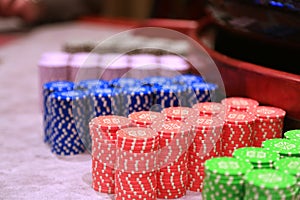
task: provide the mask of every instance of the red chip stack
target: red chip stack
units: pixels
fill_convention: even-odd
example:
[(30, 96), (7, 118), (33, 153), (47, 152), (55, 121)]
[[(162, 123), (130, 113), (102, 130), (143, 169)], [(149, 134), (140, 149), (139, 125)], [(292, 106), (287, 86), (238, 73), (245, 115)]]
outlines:
[(255, 119), (254, 115), (248, 112), (234, 111), (226, 113), (225, 120), (225, 124), (223, 130), (222, 138), (223, 156), (232, 156), (233, 151), (238, 148), (250, 146), (252, 146), (252, 140), (254, 132)]
[(97, 117), (91, 120), (89, 124), (91, 139), (92, 137), (92, 181), (93, 179), (92, 185), (94, 190), (98, 191), (102, 193), (108, 193), (113, 194), (115, 191), (115, 169), (114, 169), (116, 158), (116, 143), (117, 137), (116, 132), (121, 129), (130, 126), (130, 120), (124, 117), (110, 115), (112, 116), (103, 116)]
[(139, 112), (135, 112), (130, 114), (128, 117), (131, 121), (132, 126), (138, 127), (142, 127), (151, 128), (151, 125), (156, 122), (159, 121), (164, 121), (165, 118), (164, 115), (158, 112), (148, 111), (141, 111)]
[(224, 106), (225, 104), (226, 110), (233, 111), (237, 111), (250, 112), (254, 113), (255, 112), (255, 108), (260, 104), (257, 101), (249, 98), (237, 97), (229, 97), (231, 98), (226, 98), (221, 101), (221, 102)]
[(284, 119), (286, 112), (283, 110), (279, 108), (272, 107), (266, 106), (258, 106), (256, 110), (255, 133), (254, 131), (253, 142), (253, 146), (260, 147), (261, 147), (262, 143), (263, 142), (268, 139), (279, 138), (283, 137), (282, 136), (283, 125)]
[(178, 121), (171, 120), (167, 121), (153, 125), (153, 129), (157, 131), (160, 137), (159, 144), (160, 151), (159, 152), (159, 169), (157, 175), (157, 197), (166, 199), (179, 198), (186, 194), (186, 190), (188, 169), (188, 148), (190, 144), (190, 137), (191, 127), (185, 123)]
[(162, 114), (169, 120), (183, 121), (187, 122), (189, 119), (194, 118), (198, 115), (197, 114), (195, 110), (191, 108), (187, 107), (171, 107), (163, 109)]
[(156, 199), (157, 175), (156, 173), (157, 169), (157, 158), (159, 142), (159, 138), (158, 134), (154, 130), (147, 128), (140, 128), (134, 127), (130, 128), (127, 128), (117, 131), (117, 156), (115, 180), (115, 200), (128, 200), (138, 199), (149, 200)]
[(212, 102), (204, 102), (202, 103), (194, 104), (193, 109), (195, 109), (199, 116), (216, 116), (221, 119), (224, 119), (225, 113), (225, 106), (220, 103)]
[(222, 152), (222, 133), (224, 122), (217, 117), (207, 116), (199, 116), (194, 123), (195, 135), (194, 139), (189, 148), (189, 159), (188, 168), (189, 172), (187, 189), (191, 191), (202, 192), (204, 176), (204, 165), (205, 161), (211, 158), (220, 156)]

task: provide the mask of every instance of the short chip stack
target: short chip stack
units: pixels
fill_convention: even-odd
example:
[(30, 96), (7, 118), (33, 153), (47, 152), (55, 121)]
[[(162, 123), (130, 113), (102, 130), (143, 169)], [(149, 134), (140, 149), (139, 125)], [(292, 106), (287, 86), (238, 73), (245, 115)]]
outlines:
[(233, 158), (234, 157), (238, 159), (246, 161), (252, 164), (255, 170), (256, 169), (270, 169), (274, 168), (274, 163), (280, 159), (280, 157), (278, 153), (262, 148), (254, 147), (245, 147), (237, 149), (236, 149), (233, 154)]
[(257, 169), (250, 172), (245, 175), (245, 193), (244, 200), (261, 199), (274, 200), (272, 199), (281, 200), (297, 200), (297, 192), (298, 188), (296, 178), (292, 176), (279, 171), (274, 170), (270, 169)]
[(252, 145), (252, 135), (254, 131), (255, 120), (255, 116), (246, 112), (236, 111), (232, 111), (227, 113), (226, 112), (225, 120), (225, 124), (223, 130), (222, 140), (223, 152), (223, 156), (232, 156), (233, 151), (238, 148), (250, 146)]
[(300, 130), (299, 129), (297, 130), (291, 130), (284, 133), (284, 137), (287, 139), (291, 139), (298, 140), (300, 141)]
[(237, 97), (230, 97), (222, 100), (221, 103), (226, 106), (226, 109), (230, 111), (236, 111), (249, 112), (253, 113), (255, 112), (255, 108), (260, 104), (257, 101), (249, 98)]
[(157, 176), (156, 172), (157, 168), (157, 158), (159, 143), (159, 138), (158, 134), (154, 130), (147, 128), (139, 128), (134, 127), (122, 129), (117, 132), (117, 160), (116, 164), (115, 185), (116, 185), (115, 190), (116, 195), (115, 196), (115, 200), (128, 199), (156, 199)]
[(164, 122), (153, 125), (153, 129), (157, 131), (160, 137), (159, 144), (160, 151), (159, 154), (159, 169), (157, 177), (158, 178), (157, 189), (157, 197), (167, 199), (178, 198), (183, 196), (186, 194), (186, 190), (188, 170), (187, 166), (188, 162), (188, 147), (190, 143), (190, 132), (191, 128), (183, 122), (177, 121), (164, 121)]
[(263, 147), (269, 150), (274, 151), (280, 154), (281, 158), (288, 157), (300, 157), (300, 141), (287, 139), (269, 139), (271, 140), (267, 140), (262, 143), (262, 147)]
[(188, 177), (188, 183), (187, 187), (189, 191), (201, 192), (203, 188), (204, 172), (204, 165), (205, 161), (211, 158), (220, 156), (222, 149), (222, 140), (223, 121), (216, 117), (200, 116), (195, 119), (194, 124), (194, 129), (195, 135), (189, 148), (189, 161), (188, 168), (189, 172)]
[(85, 148), (81, 140), (81, 137), (84, 133), (86, 129), (85, 107), (87, 98), (86, 94), (80, 91), (67, 91), (63, 92), (56, 92), (51, 94), (49, 98), (51, 105), (51, 122), (50, 129), (52, 130), (49, 139), (51, 147), (52, 152), (58, 155), (71, 155), (78, 154), (84, 152)]
[(249, 163), (238, 159), (226, 157), (221, 157), (219, 158), (213, 158), (205, 162), (205, 173), (204, 186), (202, 194), (203, 200), (213, 200), (211, 199), (220, 200), (238, 200), (243, 199), (244, 193), (244, 183), (243, 176), (248, 173), (253, 169), (253, 166)]
[(300, 158), (284, 158), (276, 162), (275, 163), (275, 169), (285, 173), (288, 174), (292, 175), (292, 176), (296, 177), (298, 184), (298, 198), (300, 198)]
[(266, 106), (258, 106), (256, 109), (256, 114), (255, 129), (253, 137), (253, 146), (260, 147), (263, 141), (270, 139), (277, 138), (281, 138), (282, 136), (283, 123), (286, 112), (283, 110), (279, 108), (272, 107)]
[(128, 117), (131, 121), (131, 125), (137, 127), (151, 128), (153, 123), (155, 123), (159, 121), (164, 121), (165, 117), (162, 113), (150, 111), (141, 111), (139, 112), (135, 112), (131, 113)]
[(108, 116), (100, 116), (95, 118), (90, 121), (89, 125), (90, 129), (90, 133), (92, 140), (92, 178), (93, 182), (92, 185), (95, 190), (104, 193), (115, 193), (115, 173), (116, 151), (117, 136), (116, 132), (121, 129), (129, 127), (130, 123), (130, 120), (124, 117), (118, 116), (110, 115)]

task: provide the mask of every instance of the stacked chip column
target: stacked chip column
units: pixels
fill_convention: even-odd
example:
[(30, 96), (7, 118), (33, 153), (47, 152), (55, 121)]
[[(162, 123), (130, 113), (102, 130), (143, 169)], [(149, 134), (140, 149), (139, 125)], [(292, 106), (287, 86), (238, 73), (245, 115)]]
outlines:
[(115, 200), (131, 199), (152, 200), (157, 198), (156, 192), (157, 182), (157, 156), (158, 152), (159, 138), (157, 132), (151, 129), (147, 128), (135, 127), (122, 129), (117, 132), (117, 155), (115, 179)]
[(107, 193), (111, 194), (115, 193), (115, 180), (116, 146), (117, 136), (116, 132), (123, 128), (129, 127), (130, 122), (127, 118), (113, 115), (107, 116), (100, 116), (95, 118), (90, 121), (89, 125), (92, 142), (92, 187), (97, 191), (103, 193)]
[(223, 121), (218, 118), (214, 117), (204, 116), (199, 116), (194, 123), (195, 135), (191, 144), (189, 148), (189, 161), (188, 168), (189, 172), (188, 177), (188, 183), (187, 187), (189, 191), (201, 192), (203, 188), (203, 182), (205, 174), (204, 173), (204, 165), (205, 161), (211, 158), (220, 156), (222, 152), (222, 139)]
[(188, 147), (190, 143), (190, 135), (191, 127), (184, 122), (176, 121), (167, 121), (159, 123), (152, 126), (158, 133), (160, 138), (159, 145), (160, 149), (159, 154), (159, 169), (157, 174), (158, 178), (157, 185), (157, 197), (166, 199), (179, 198), (186, 194), (186, 190), (188, 170)]

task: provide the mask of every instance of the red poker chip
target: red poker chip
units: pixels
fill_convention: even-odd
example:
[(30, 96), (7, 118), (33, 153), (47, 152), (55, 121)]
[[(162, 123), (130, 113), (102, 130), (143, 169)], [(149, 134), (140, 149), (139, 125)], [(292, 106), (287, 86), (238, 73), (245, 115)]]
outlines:
[(256, 109), (256, 115), (258, 118), (267, 119), (283, 119), (285, 117), (286, 113), (285, 111), (279, 108), (267, 106), (258, 106)]
[[(231, 111), (231, 112), (226, 113), (225, 119), (225, 123), (227, 124), (242, 125), (250, 124), (254, 124), (255, 120), (255, 116), (246, 112), (235, 111)], [(225, 126), (226, 128), (226, 125)]]
[(186, 190), (181, 191), (173, 190), (175, 191), (169, 190), (171, 192), (167, 192), (163, 190), (158, 190), (157, 193), (157, 198), (166, 199), (175, 199), (180, 198), (186, 195)]
[(102, 188), (96, 185), (92, 185), (93, 189), (98, 192), (102, 193), (111, 194), (115, 194), (115, 188)]
[(137, 173), (129, 173), (116, 170), (115, 172), (120, 176), (125, 177), (132, 178), (136, 178), (151, 177), (156, 176), (156, 173), (158, 172), (153, 172)]
[(162, 114), (168, 118), (172, 120), (178, 120), (183, 121), (192, 116), (195, 116), (196, 118), (197, 114), (196, 111), (194, 109), (187, 107), (171, 107), (163, 109)]
[(164, 115), (158, 112), (148, 111), (141, 111), (139, 112), (135, 112), (130, 114), (128, 117), (131, 121), (137, 124), (142, 125), (151, 125), (153, 122), (158, 121), (163, 121), (165, 119)]
[(148, 182), (133, 182), (135, 183), (129, 182), (125, 182), (121, 180), (118, 180), (117, 178), (115, 186), (121, 189), (129, 190), (130, 189), (131, 191), (135, 191), (141, 189), (139, 190), (143, 189), (144, 190), (156, 188), (157, 184), (155, 181), (154, 183)]
[(129, 127), (130, 123), (130, 120), (127, 118), (120, 116), (112, 115), (108, 115), (106, 116), (100, 116), (92, 119), (90, 123), (91, 124), (99, 127), (103, 130), (118, 130), (124, 128)]
[(199, 132), (201, 133), (203, 129), (204, 130), (209, 133), (211, 129), (212, 130), (220, 129), (221, 130), (224, 124), (224, 121), (219, 119), (219, 118), (211, 116), (200, 116), (198, 117), (197, 117), (193, 124), (195, 128), (196, 133)]
[(145, 146), (157, 144), (159, 143), (159, 136), (156, 136), (158, 137), (154, 140), (150, 140), (146, 141), (148, 140), (140, 141), (135, 141), (121, 140), (121, 139), (117, 141), (118, 146), (119, 145), (134, 146)]
[(193, 106), (193, 110), (194, 109), (199, 113), (197, 114), (201, 116), (206, 115), (210, 116), (213, 115), (218, 115), (225, 112), (225, 106), (220, 103), (212, 102), (201, 102), (203, 103), (198, 103)]
[(158, 135), (157, 132), (149, 128), (140, 128), (132, 127), (130, 128), (126, 128), (122, 129), (117, 132), (117, 140), (124, 141), (133, 141), (131, 142), (138, 141), (142, 142), (145, 141), (150, 141), (157, 140)]
[(221, 102), (226, 108), (230, 110), (247, 111), (251, 111), (259, 105), (259, 104), (256, 100), (248, 98), (238, 97), (229, 97), (231, 98), (226, 98), (221, 101)]
[(120, 195), (139, 195), (146, 196), (150, 195), (153, 196), (155, 192), (155, 189), (145, 190), (134, 191), (122, 190), (116, 187), (115, 190), (115, 192), (119, 194)]
[(152, 128), (158, 132), (160, 136), (161, 135), (165, 135), (163, 136), (178, 134), (189, 134), (191, 129), (191, 127), (185, 123), (183, 122), (171, 120), (169, 121), (167, 121), (159, 122), (155, 124), (153, 124)]

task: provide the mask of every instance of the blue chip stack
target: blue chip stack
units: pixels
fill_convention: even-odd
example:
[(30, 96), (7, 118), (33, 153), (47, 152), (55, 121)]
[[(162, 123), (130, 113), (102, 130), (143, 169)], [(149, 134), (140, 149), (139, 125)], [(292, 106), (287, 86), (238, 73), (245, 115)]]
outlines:
[(196, 94), (197, 102), (189, 102), (190, 104), (190, 106), (192, 106), (197, 103), (202, 102), (207, 102), (211, 101), (211, 97), (214, 95), (218, 87), (216, 84), (210, 83), (206, 83), (202, 82), (204, 83), (194, 83), (189, 86), (189, 91), (194, 92), (195, 96)]
[(49, 82), (44, 84), (43, 87), (43, 116), (44, 136), (44, 142), (49, 143), (49, 137), (51, 133), (51, 129), (50, 125), (51, 121), (51, 105), (49, 101), (49, 97), (52, 93), (57, 92), (68, 91), (73, 90), (74, 86), (74, 83), (66, 81), (55, 81), (53, 82)]
[(88, 134), (88, 122), (85, 115), (86, 109), (86, 103), (87, 97), (85, 92), (79, 91), (69, 91), (65, 92), (58, 92), (50, 94), (49, 100), (51, 103), (51, 128), (52, 130), (50, 138), (51, 151), (58, 155), (71, 155), (78, 154), (84, 152), (85, 148), (83, 142), (82, 142)]

